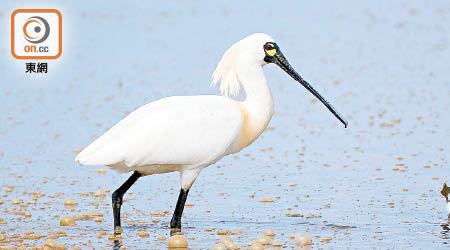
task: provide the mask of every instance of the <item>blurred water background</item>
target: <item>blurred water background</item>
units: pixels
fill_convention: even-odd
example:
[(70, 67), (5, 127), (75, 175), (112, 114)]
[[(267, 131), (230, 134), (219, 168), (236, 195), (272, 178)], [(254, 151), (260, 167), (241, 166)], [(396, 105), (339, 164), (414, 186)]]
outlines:
[[(233, 238), (242, 246), (271, 227), (281, 241), (291, 247), (290, 233), (307, 232), (313, 236), (313, 248), (440, 249), (450, 243), (444, 199), (439, 194), (442, 183), (449, 178), (450, 104), (450, 1), (437, 1), (99, 1), (4, 1), (0, 13), (0, 76), (0, 171), (1, 217), (7, 224), (0, 224), (0, 231), (11, 240), (0, 245), (18, 245), (12, 234), (24, 235), (27, 229), (43, 235), (62, 229), (70, 236), (56, 239), (60, 243), (98, 248), (112, 246), (107, 237), (96, 237), (99, 231), (113, 232), (110, 193), (129, 177), (106, 169), (106, 174), (98, 175), (98, 167), (82, 167), (73, 161), (76, 153), (137, 107), (166, 96), (181, 95), (216, 94), (219, 90), (209, 87), (210, 76), (222, 54), (230, 45), (251, 33), (263, 32), (271, 35), (295, 69), (335, 106), (350, 122), (346, 130), (313, 96), (276, 66), (268, 65), (265, 70), (275, 101), (275, 114), (266, 132), (252, 145), (235, 156), (230, 156), (203, 171), (195, 183), (188, 199), (193, 206), (185, 209), (184, 230), (191, 249), (212, 248), (220, 237), (216, 233), (217, 229), (238, 230), (242, 232)], [(131, 249), (163, 249), (167, 243), (156, 239), (159, 235), (169, 236), (168, 225), (178, 195), (179, 173), (144, 177), (133, 186), (122, 209), (125, 219), (123, 245)], [(25, 74), (25, 60), (14, 59), (10, 53), (10, 14), (17, 8), (57, 8), (63, 15), (63, 52), (61, 58), (49, 62), (49, 74)], [(59, 216), (70, 214), (81, 214), (93, 211), (103, 212), (104, 222), (81, 221), (72, 227), (60, 227)], [(33, 215), (27, 219), (14, 213), (17, 201), (27, 203), (37, 189), (45, 195), (34, 205), (22, 206)], [(79, 204), (75, 209), (66, 209), (63, 204), (66, 198), (75, 198)], [(169, 215), (154, 219), (149, 212), (169, 210)], [(19, 244), (43, 244), (44, 239), (26, 240)], [(151, 237), (144, 239), (136, 236), (139, 231), (149, 232)], [(333, 236), (330, 242), (319, 242), (324, 235)], [(272, 203), (257, 202), (262, 198), (272, 198)], [(294, 212), (305, 217), (289, 217)], [(99, 190), (107, 195), (95, 195)]]

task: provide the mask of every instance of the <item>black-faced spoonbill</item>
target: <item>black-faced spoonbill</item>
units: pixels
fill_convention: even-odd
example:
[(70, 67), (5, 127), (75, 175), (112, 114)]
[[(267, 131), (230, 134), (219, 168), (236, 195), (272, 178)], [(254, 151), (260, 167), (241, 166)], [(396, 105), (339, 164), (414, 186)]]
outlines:
[[(112, 194), (112, 201), (115, 231), (120, 231), (120, 212), (123, 196), (140, 176), (165, 173), (176, 171), (180, 172), (181, 189), (170, 226), (173, 231), (181, 230), (181, 218), (189, 190), (203, 168), (215, 163), (227, 155), (239, 152), (257, 139), (267, 126), (273, 114), (273, 98), (262, 69), (267, 63), (275, 63), (318, 98), (346, 127), (348, 122), (314, 89), (292, 68), (274, 41), (269, 35), (259, 33), (250, 35), (231, 46), (224, 54), (213, 74), (211, 87), (220, 81), (220, 91), (222, 96), (209, 95), (195, 96), (174, 96), (161, 99), (143, 106), (128, 115), (77, 155), (76, 161), (84, 165), (105, 165), (121, 172), (133, 172), (130, 178)], [(238, 94), (241, 84), (246, 92), (246, 99), (241, 102), (230, 99), (230, 95)]]

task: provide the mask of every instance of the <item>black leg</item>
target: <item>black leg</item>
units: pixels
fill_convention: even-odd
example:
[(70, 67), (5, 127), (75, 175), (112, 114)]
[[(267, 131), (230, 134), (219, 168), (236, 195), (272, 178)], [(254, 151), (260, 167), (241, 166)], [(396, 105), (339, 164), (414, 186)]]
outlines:
[(113, 209), (114, 225), (114, 230), (115, 234), (121, 234), (120, 210), (123, 200), (123, 196), (127, 191), (137, 180), (141, 175), (141, 174), (136, 171), (129, 177), (129, 178), (126, 182), (121, 185), (112, 195), (112, 205)]
[(176, 232), (181, 231), (181, 219), (186, 200), (188, 195), (189, 189), (185, 191), (186, 190), (181, 189), (180, 192), (177, 202), (175, 210), (170, 224), (172, 233), (175, 231)]

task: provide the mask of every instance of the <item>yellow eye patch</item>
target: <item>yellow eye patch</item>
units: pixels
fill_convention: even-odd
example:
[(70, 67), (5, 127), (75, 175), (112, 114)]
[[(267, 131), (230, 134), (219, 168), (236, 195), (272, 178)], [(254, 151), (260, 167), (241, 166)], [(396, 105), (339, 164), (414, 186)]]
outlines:
[(277, 50), (275, 49), (269, 49), (271, 50), (266, 50), (266, 52), (268, 55), (273, 56), (276, 54)]

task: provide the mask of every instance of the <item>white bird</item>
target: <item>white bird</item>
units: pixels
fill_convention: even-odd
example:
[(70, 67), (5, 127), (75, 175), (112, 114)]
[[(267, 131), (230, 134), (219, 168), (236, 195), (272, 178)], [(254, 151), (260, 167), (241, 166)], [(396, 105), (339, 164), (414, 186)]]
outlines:
[[(273, 98), (263, 71), (263, 66), (269, 63), (275, 63), (304, 86), (313, 94), (347, 127), (347, 122), (326, 100), (295, 72), (281, 52), (278, 46), (270, 36), (262, 33), (257, 33), (248, 36), (231, 46), (224, 54), (213, 74), (211, 87), (220, 82), (220, 91), (222, 95), (180, 96), (167, 97), (145, 105), (132, 112), (97, 139), (76, 156), (75, 160), (84, 165), (105, 165), (121, 172), (133, 172), (132, 176), (112, 194), (115, 232), (120, 231), (120, 211), (123, 195), (140, 176), (165, 173), (176, 171), (180, 172), (181, 190), (170, 225), (173, 230), (181, 230), (181, 217), (189, 190), (203, 168), (215, 163), (227, 155), (239, 152), (257, 139), (267, 126), (273, 114)], [(230, 96), (239, 94), (241, 84), (246, 94), (246, 99), (241, 102), (233, 100)]]

